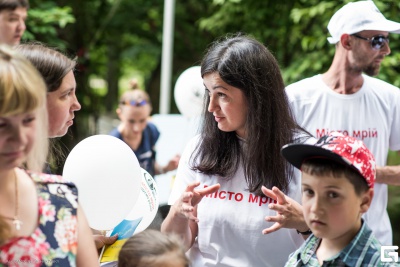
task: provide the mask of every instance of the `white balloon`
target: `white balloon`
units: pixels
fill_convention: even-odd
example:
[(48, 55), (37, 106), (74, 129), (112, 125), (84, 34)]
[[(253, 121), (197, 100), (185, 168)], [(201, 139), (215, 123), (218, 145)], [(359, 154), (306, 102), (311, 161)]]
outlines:
[[(155, 181), (151, 175), (145, 170), (141, 168), (142, 172), (141, 189), (139, 198), (129, 215), (112, 230), (106, 235), (111, 236), (118, 234), (118, 240), (113, 244), (105, 247), (105, 249), (101, 255), (101, 259), (100, 262), (114, 262), (118, 260), (118, 253), (123, 245), (131, 236), (140, 232), (146, 229), (154, 219), (157, 213), (159, 205), (159, 199), (157, 186)], [(114, 266), (105, 264), (104, 266)]]
[(113, 228), (127, 216), (134, 206), (139, 197), (142, 172), (138, 161), (132, 149), (123, 141), (115, 137), (108, 135), (94, 135), (83, 140), (76, 145), (69, 154), (65, 163), (62, 176), (75, 183), (78, 189), (79, 196), (78, 200), (85, 213), (91, 228), (99, 230), (108, 230)]
[(205, 91), (201, 74), (201, 66), (194, 66), (184, 71), (178, 78), (175, 85), (174, 92), (174, 96), (176, 104), (179, 110), (185, 117), (189, 118), (200, 115), (202, 111), (203, 105), (203, 99)]
[(159, 198), (157, 185), (155, 181), (151, 175), (147, 171), (142, 168), (142, 172), (141, 191), (138, 200), (133, 208), (129, 214), (126, 218), (126, 220), (135, 220), (140, 219), (140, 222), (135, 230), (135, 234), (140, 232), (144, 230), (151, 224), (155, 217), (157, 213), (159, 205)]

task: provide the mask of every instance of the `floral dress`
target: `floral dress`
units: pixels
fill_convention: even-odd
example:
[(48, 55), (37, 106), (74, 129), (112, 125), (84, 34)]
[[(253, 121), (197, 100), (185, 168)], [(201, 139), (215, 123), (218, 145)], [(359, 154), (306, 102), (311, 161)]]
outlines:
[(0, 246), (0, 266), (18, 267), (55, 266), (76, 266), (77, 240), (77, 231), (78, 227), (77, 214), (77, 209), (78, 205), (77, 198), (77, 189), (74, 184), (65, 181), (61, 176), (35, 173), (31, 172), (29, 174), (36, 184), (38, 198), (39, 216), (38, 228), (29, 236), (12, 238), (8, 243)]

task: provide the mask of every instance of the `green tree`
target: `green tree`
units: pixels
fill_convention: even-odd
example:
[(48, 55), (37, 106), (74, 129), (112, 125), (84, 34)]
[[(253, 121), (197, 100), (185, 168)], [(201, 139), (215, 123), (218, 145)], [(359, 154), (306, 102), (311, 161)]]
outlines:
[[(215, 11), (211, 16), (200, 19), (200, 27), (218, 36), (231, 32), (244, 32), (252, 35), (264, 43), (273, 52), (280, 63), (285, 80), (287, 84), (326, 71), (330, 65), (334, 52), (334, 46), (329, 44), (326, 39), (329, 35), (327, 27), (329, 20), (336, 11), (345, 4), (353, 1), (345, 0), (326, 1), (314, 0), (284, 0), (278, 1), (268, 0), (264, 1), (250, 0), (214, 0)], [(399, 68), (397, 63), (400, 58), (400, 52), (399, 35), (392, 34), (391, 41), (392, 54), (385, 60), (379, 77), (397, 86), (400, 86)], [(400, 5), (397, 0), (375, 1), (375, 3), (385, 16), (389, 19), (396, 20), (400, 9)]]
[(28, 12), (27, 29), (24, 35), (23, 41), (39, 40), (42, 42), (61, 49), (65, 49), (67, 46), (66, 42), (58, 36), (58, 29), (65, 28), (68, 24), (75, 23), (75, 18), (72, 14), (72, 9), (68, 6), (60, 7), (54, 2), (45, 1), (37, 0), (31, 0), (30, 5), (31, 7)]

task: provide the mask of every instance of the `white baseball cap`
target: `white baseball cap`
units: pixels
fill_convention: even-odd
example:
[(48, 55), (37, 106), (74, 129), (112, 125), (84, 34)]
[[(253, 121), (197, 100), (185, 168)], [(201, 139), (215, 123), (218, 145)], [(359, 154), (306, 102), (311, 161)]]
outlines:
[(373, 2), (374, 1), (361, 1), (348, 3), (338, 10), (332, 17), (327, 27), (332, 37), (327, 38), (330, 44), (334, 44), (340, 41), (341, 36), (344, 34), (353, 34), (365, 30), (371, 30), (384, 31), (394, 33), (400, 33), (400, 23), (389, 20), (386, 19)]

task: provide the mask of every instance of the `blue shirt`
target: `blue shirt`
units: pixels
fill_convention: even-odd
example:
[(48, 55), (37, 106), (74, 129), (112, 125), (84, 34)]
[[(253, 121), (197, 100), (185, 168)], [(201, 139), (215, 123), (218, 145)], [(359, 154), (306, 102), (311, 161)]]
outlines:
[[(160, 134), (156, 126), (148, 121), (147, 125), (142, 134), (142, 139), (140, 144), (137, 150), (133, 150), (138, 160), (141, 167), (147, 171), (150, 175), (155, 176), (155, 165), (154, 167), (156, 153), (155, 155), (154, 147), (158, 139)], [(108, 134), (118, 138), (123, 141), (124, 140), (121, 134), (116, 127)]]
[[(400, 266), (400, 263), (383, 263), (380, 259), (380, 253), (381, 245), (372, 233), (371, 229), (363, 221), (362, 226), (357, 234), (349, 244), (338, 254), (324, 261), (322, 265), (324, 267), (356, 267), (389, 266)], [(290, 255), (285, 267), (321, 267), (316, 256), (316, 252), (322, 239), (311, 235), (300, 248)]]

